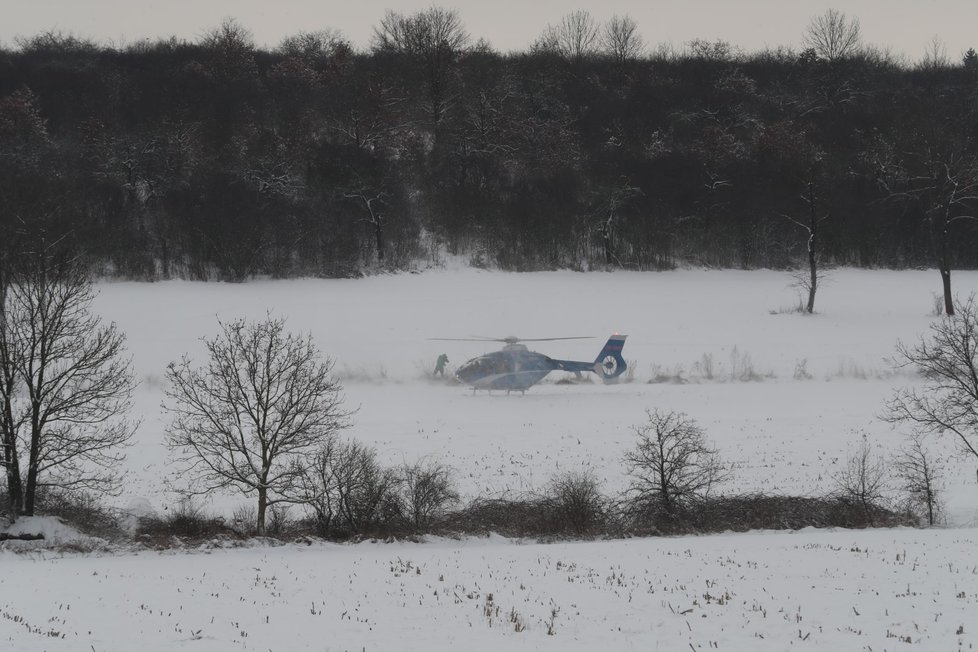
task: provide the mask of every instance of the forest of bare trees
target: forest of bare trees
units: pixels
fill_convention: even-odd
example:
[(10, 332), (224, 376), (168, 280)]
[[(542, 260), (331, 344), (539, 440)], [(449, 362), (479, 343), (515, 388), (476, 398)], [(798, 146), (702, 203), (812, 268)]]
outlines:
[(435, 7), (415, 14), (387, 13), (376, 27), (371, 47), (358, 51), (333, 27), (292, 35), (271, 51), (257, 47), (246, 27), (230, 19), (192, 43), (169, 38), (115, 47), (60, 33), (37, 34), (0, 53), (0, 229), (6, 242), (59, 237), (96, 261), (101, 273), (139, 279), (180, 278), (242, 280), (255, 276), (354, 276), (375, 270), (400, 269), (447, 252), (474, 262), (514, 270), (573, 268), (667, 269), (683, 264), (742, 268), (832, 265), (939, 268), (950, 284), (951, 269), (978, 265), (974, 214), (978, 168), (978, 55), (946, 56), (937, 45), (925, 62), (909, 63), (862, 44), (858, 22), (832, 11), (797, 29), (807, 49), (744, 53), (730, 43), (695, 41), (677, 49), (649, 48), (627, 15), (602, 24), (583, 11), (555, 18), (528, 51), (503, 54), (469, 34), (457, 12)]

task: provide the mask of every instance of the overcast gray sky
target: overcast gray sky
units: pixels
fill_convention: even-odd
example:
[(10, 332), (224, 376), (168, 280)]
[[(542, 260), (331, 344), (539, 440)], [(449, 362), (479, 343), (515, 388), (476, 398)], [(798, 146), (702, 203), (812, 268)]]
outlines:
[[(578, 9), (588, 10), (596, 19), (603, 20), (620, 13), (634, 17), (647, 44), (671, 43), (678, 48), (693, 38), (726, 40), (749, 51), (777, 45), (798, 46), (804, 27), (812, 16), (834, 7), (860, 20), (865, 42), (907, 55), (911, 61), (919, 59), (934, 36), (942, 38), (949, 56), (955, 60), (970, 47), (978, 47), (978, 0), (849, 0), (845, 1), (801, 0), (683, 0), (679, 1), (631, 0), (459, 0), (434, 4), (457, 9), (472, 38), (484, 38), (501, 51), (525, 50), (549, 23), (556, 23), (565, 14)], [(432, 2), (385, 0), (0, 0), (0, 43), (11, 47), (16, 36), (27, 36), (51, 29), (115, 43), (173, 35), (192, 40), (227, 17), (233, 17), (252, 32), (259, 45), (276, 46), (285, 35), (327, 27), (339, 29), (358, 46), (367, 47), (373, 29), (388, 8), (407, 13), (431, 6)]]

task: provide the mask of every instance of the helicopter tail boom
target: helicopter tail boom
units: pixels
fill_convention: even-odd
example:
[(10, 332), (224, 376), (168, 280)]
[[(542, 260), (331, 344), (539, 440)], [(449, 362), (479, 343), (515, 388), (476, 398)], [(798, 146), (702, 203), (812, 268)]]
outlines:
[(608, 340), (596, 358), (593, 363), (561, 360), (554, 361), (558, 369), (578, 373), (585, 371), (592, 371), (607, 381), (617, 378), (626, 370), (627, 365), (622, 356), (622, 351), (626, 337), (625, 335), (614, 334)]

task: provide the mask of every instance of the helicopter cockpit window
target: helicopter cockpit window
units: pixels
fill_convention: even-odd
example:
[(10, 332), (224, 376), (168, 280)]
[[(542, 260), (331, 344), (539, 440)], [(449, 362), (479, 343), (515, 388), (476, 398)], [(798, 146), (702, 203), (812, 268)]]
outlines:
[(488, 372), (487, 360), (484, 358), (478, 358), (473, 360), (466, 365), (468, 371), (480, 373), (480, 374)]

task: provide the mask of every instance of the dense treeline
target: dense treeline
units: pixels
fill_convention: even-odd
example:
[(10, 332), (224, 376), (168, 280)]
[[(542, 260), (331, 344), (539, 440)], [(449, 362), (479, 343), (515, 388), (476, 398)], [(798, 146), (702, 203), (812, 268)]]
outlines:
[(978, 57), (909, 66), (871, 49), (739, 52), (724, 43), (693, 42), (683, 52), (642, 55), (626, 18), (615, 39), (568, 40), (573, 24), (564, 18), (525, 53), (501, 54), (468, 36), (455, 13), (435, 8), (413, 15), (387, 14), (376, 30), (373, 47), (361, 53), (331, 30), (295, 35), (270, 52), (256, 47), (247, 30), (230, 20), (192, 44), (174, 39), (110, 48), (64, 34), (39, 34), (0, 54), (0, 244), (58, 237), (95, 257), (106, 273), (132, 278), (244, 279), (253, 276), (349, 276), (373, 269), (396, 269), (443, 251), (507, 269), (596, 268), (663, 269), (683, 264), (735, 267), (791, 267), (806, 261), (810, 226), (817, 224), (822, 263), (885, 267), (978, 265), (978, 231), (970, 219), (978, 180)]

